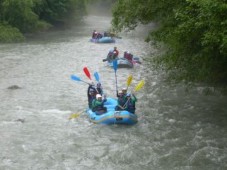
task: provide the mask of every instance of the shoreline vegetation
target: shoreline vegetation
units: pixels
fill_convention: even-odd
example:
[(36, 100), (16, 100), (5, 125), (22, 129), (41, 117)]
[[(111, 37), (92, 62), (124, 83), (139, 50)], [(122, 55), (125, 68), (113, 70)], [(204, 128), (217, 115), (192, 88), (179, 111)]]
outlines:
[(116, 31), (129, 30), (133, 30), (140, 24), (147, 24), (151, 22), (157, 23), (159, 27), (155, 30), (151, 30), (146, 40), (157, 43), (160, 48), (161, 46), (161, 54), (157, 56), (152, 56), (148, 58), (154, 65), (166, 71), (167, 74), (170, 80), (189, 82), (197, 82), (209, 84), (209, 85), (219, 87), (227, 87), (227, 16), (227, 4), (225, 0), (185, 0), (181, 1), (175, 0), (155, 1), (157, 0), (143, 1), (122, 1), (118, 0), (114, 5), (112, 12), (113, 12), (113, 18), (112, 23)]
[(34, 34), (38, 32), (43, 32), (48, 31), (54, 28), (59, 28), (81, 19), (86, 13), (86, 6), (87, 0), (71, 0), (67, 1), (59, 0), (61, 1), (37, 0), (2, 0), (0, 3), (0, 43), (12, 43), (21, 42), (26, 40), (26, 34)]

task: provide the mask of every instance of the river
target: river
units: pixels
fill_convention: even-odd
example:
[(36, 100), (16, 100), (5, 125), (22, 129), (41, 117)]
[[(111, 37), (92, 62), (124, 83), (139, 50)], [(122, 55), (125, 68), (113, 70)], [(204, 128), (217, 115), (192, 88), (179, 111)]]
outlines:
[(82, 82), (71, 81), (70, 77), (73, 73), (85, 81), (91, 82), (84, 74), (83, 67), (87, 67), (92, 74), (97, 71), (106, 94), (111, 97), (115, 97), (115, 79), (114, 70), (106, 65), (102, 60), (111, 48), (117, 46), (121, 54), (126, 50), (131, 51), (134, 55), (139, 56), (142, 60), (156, 52), (155, 47), (149, 45), (143, 41), (148, 28), (141, 27), (129, 33), (121, 33), (122, 39), (117, 39), (116, 44), (97, 44), (89, 42), (92, 30), (103, 31), (110, 27), (110, 16), (85, 16), (84, 23), (67, 30), (56, 31), (40, 35), (23, 43), (0, 45), (0, 94), (1, 98), (0, 107), (0, 170), (7, 170), (98, 170), (102, 169), (109, 170), (220, 170), (227, 169), (227, 97), (217, 92), (207, 95), (203, 92), (205, 87), (198, 85), (189, 88), (182, 84), (169, 83), (165, 81), (165, 74), (161, 71), (156, 70), (150, 65), (145, 63), (132, 69), (117, 69), (118, 88), (126, 86), (127, 78), (131, 73), (134, 79), (128, 90), (133, 89), (140, 80), (144, 79), (146, 83), (144, 87), (136, 93), (138, 100), (137, 104), (138, 124), (131, 126), (123, 126), (115, 125), (111, 126), (92, 124), (84, 113), (72, 120), (68, 119), (71, 114), (83, 112), (87, 106), (87, 99), (86, 95), (87, 85)]

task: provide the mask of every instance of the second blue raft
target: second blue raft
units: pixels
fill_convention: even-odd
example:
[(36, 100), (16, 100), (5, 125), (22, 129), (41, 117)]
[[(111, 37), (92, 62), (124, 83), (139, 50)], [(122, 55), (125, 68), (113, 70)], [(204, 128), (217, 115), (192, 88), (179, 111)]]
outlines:
[(91, 38), (93, 39), (90, 39), (91, 42), (100, 43), (115, 43), (115, 39), (111, 37), (104, 37), (97, 39)]

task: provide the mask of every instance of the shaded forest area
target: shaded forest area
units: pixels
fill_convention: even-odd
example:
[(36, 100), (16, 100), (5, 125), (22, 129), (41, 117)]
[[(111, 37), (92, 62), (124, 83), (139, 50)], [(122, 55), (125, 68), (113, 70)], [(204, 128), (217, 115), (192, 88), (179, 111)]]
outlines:
[(112, 24), (117, 31), (127, 30), (132, 30), (139, 24), (146, 24), (152, 22), (158, 23), (158, 27), (155, 31), (151, 31), (146, 41), (155, 41), (165, 45), (165, 54), (160, 56), (156, 56), (154, 62), (160, 67), (164, 68), (169, 74), (170, 78), (180, 81), (184, 80), (187, 82), (202, 82), (217, 86), (227, 86), (227, 0), (167, 0), (163, 1), (151, 0), (146, 0), (140, 1), (134, 0), (126, 1), (118, 0), (113, 7), (113, 17)]
[(49, 30), (49, 29), (54, 27), (58, 27), (69, 24), (74, 21), (80, 19), (86, 12), (86, 0), (0, 0), (0, 42), (19, 42), (25, 40), (25, 33), (32, 33)]

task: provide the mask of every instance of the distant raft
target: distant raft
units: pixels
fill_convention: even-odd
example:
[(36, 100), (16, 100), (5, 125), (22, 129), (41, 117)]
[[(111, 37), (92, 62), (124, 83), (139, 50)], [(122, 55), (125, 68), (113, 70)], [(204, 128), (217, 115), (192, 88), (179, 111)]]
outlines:
[(98, 43), (115, 43), (115, 39), (111, 37), (104, 37), (97, 39), (91, 38), (93, 39), (90, 39), (91, 42)]
[[(133, 59), (131, 61), (123, 57), (117, 59), (117, 64), (119, 68), (133, 68), (135, 65), (140, 64), (141, 64), (140, 59), (137, 57), (133, 57)], [(108, 59), (104, 59), (103, 61), (107, 61), (108, 64), (108, 65), (112, 67), (113, 65), (113, 59), (112, 61), (108, 61), (106, 60)]]
[[(117, 62), (118, 68), (133, 68), (133, 63), (128, 60), (124, 58), (121, 58), (117, 59)], [(113, 61), (109, 61), (107, 62), (109, 66), (113, 67)]]
[(96, 113), (91, 110), (92, 109), (87, 109), (87, 111), (86, 112), (91, 122), (98, 124), (108, 124), (106, 125), (113, 124), (118, 124), (133, 125), (137, 123), (138, 122), (138, 118), (137, 115), (124, 110), (122, 111), (115, 111), (115, 107), (117, 104), (117, 100), (112, 98), (107, 98), (107, 100), (104, 104), (104, 105), (107, 109), (107, 112), (102, 114)]

